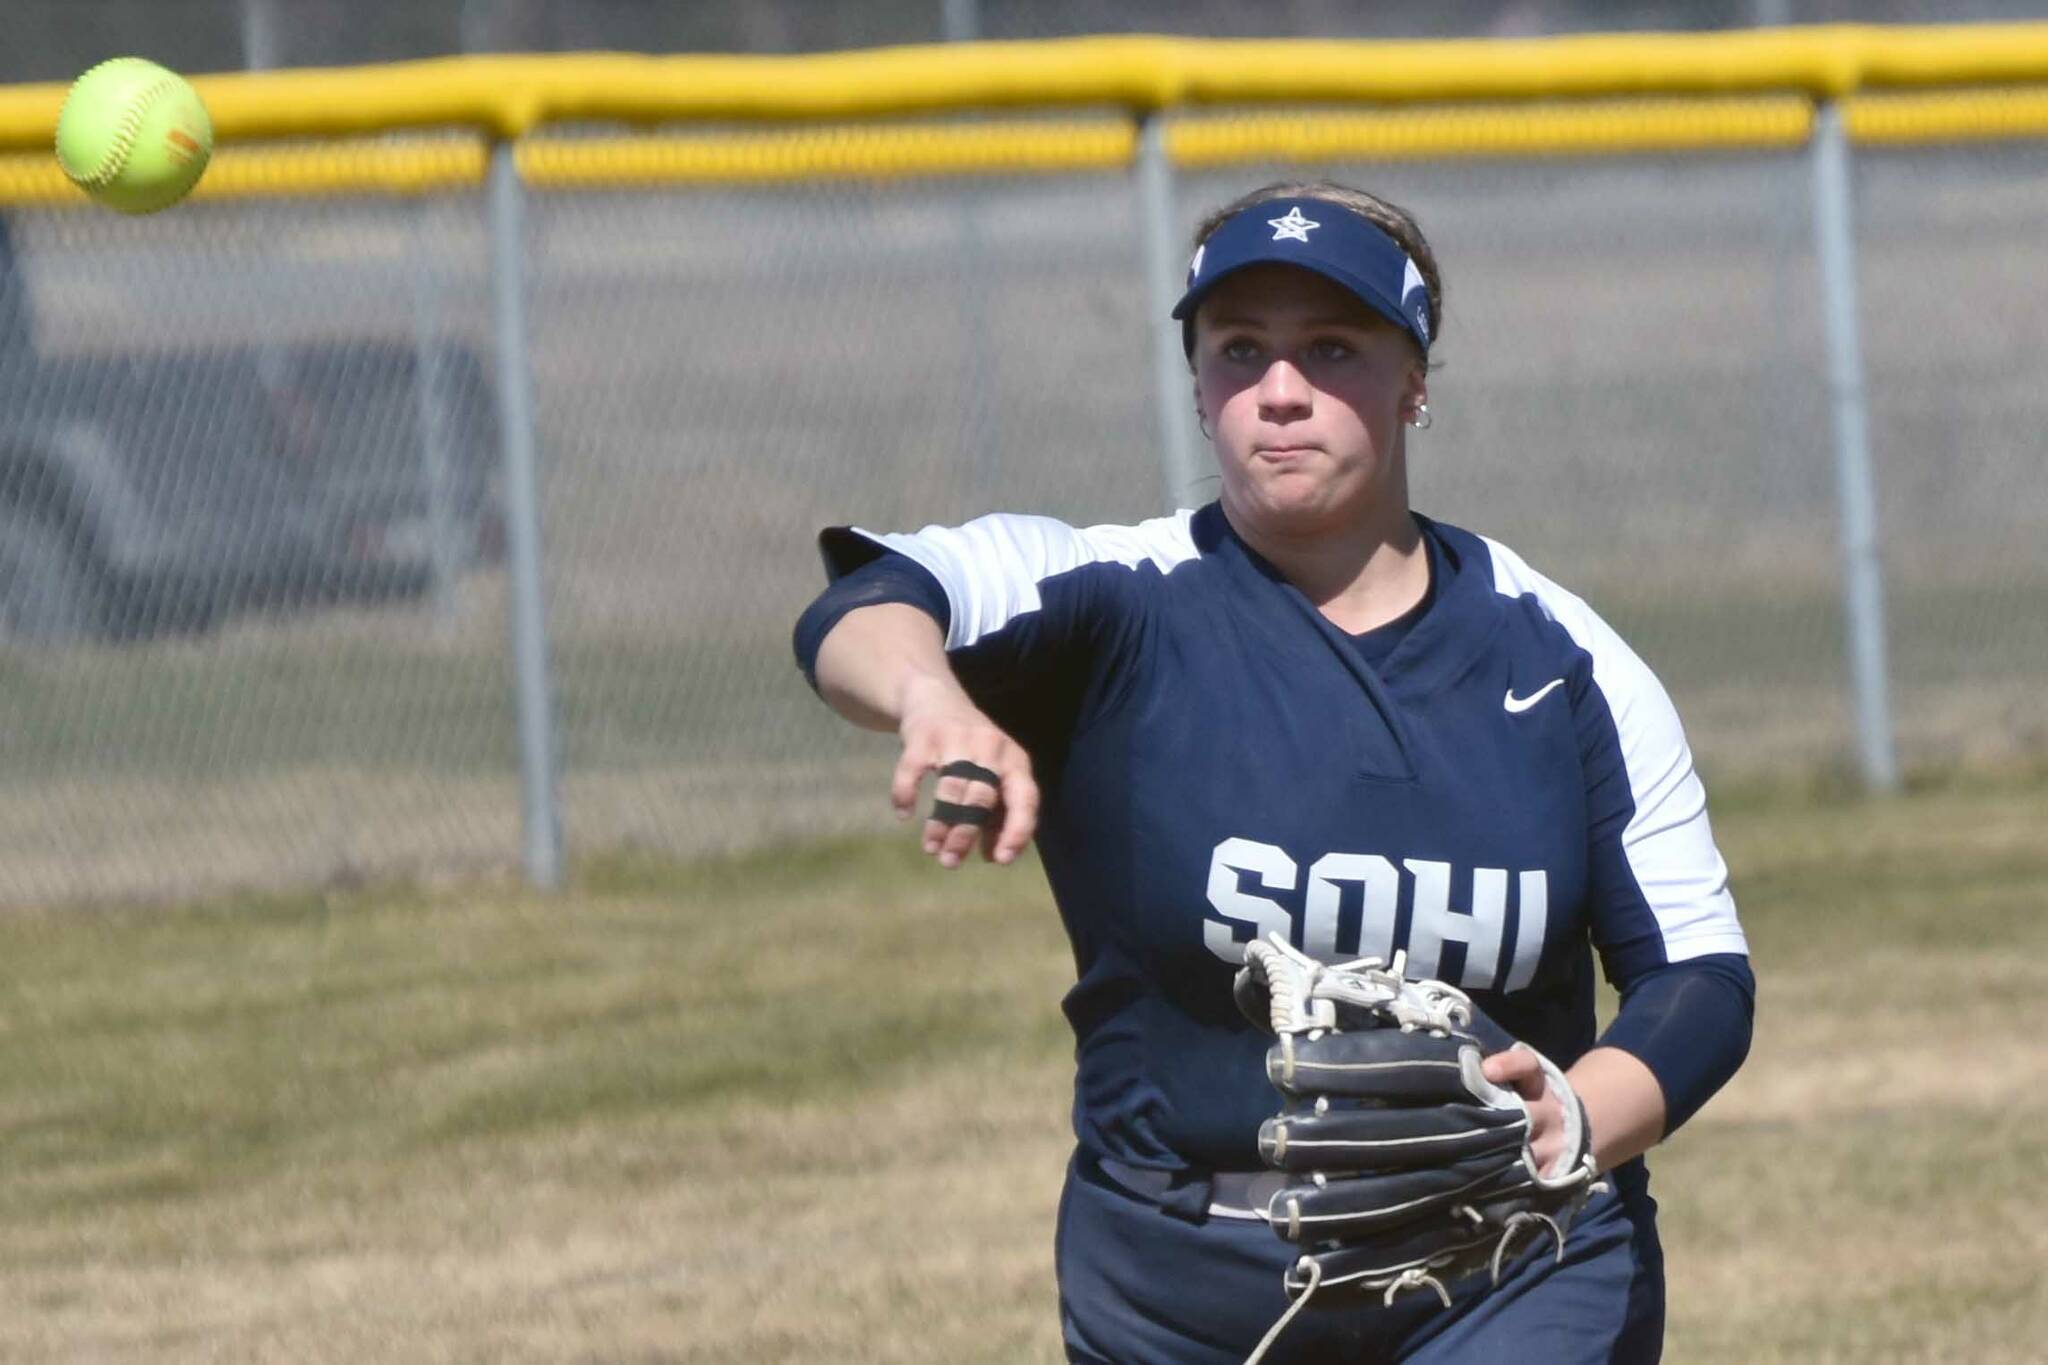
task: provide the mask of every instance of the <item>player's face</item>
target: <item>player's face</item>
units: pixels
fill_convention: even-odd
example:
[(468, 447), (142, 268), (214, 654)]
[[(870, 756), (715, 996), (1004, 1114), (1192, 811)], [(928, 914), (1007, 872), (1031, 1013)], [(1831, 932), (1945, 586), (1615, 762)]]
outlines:
[(1407, 515), (1402, 423), (1423, 395), (1425, 370), (1407, 336), (1336, 284), (1312, 272), (1278, 264), (1253, 266), (1226, 279), (1202, 302), (1196, 317), (1194, 364), (1197, 407), (1212, 425), (1226, 511), (1269, 531), (1292, 536), (1350, 532), (1384, 514)]

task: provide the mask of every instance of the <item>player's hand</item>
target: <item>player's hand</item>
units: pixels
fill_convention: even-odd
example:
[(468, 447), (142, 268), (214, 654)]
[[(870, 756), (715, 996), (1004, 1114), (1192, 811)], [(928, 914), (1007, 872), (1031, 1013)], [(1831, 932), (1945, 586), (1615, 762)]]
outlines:
[(934, 688), (905, 696), (899, 731), (904, 747), (892, 779), (891, 794), (899, 819), (913, 816), (922, 777), (956, 764), (967, 763), (996, 775), (993, 782), (967, 776), (941, 775), (934, 789), (935, 813), (945, 815), (949, 806), (959, 812), (959, 819), (927, 818), (923, 831), (923, 848), (945, 868), (956, 868), (979, 841), (985, 858), (999, 864), (1011, 863), (1034, 836), (1039, 797), (1027, 751), (954, 689)]
[(1549, 1083), (1534, 1053), (1518, 1047), (1489, 1055), (1482, 1063), (1482, 1072), (1488, 1080), (1515, 1091), (1527, 1102), (1531, 1118), (1529, 1146), (1540, 1170), (1549, 1174), (1564, 1154), (1565, 1120), (1562, 1098)]

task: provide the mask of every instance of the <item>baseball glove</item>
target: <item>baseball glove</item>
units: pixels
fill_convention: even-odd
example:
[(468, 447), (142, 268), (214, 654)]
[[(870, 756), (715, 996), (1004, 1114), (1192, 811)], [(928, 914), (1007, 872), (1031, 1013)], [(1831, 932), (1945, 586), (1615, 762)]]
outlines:
[(1292, 1177), (1267, 1205), (1275, 1233), (1304, 1247), (1285, 1279), (1293, 1306), (1268, 1337), (1268, 1344), (1317, 1289), (1346, 1291), (1339, 1303), (1370, 1294), (1386, 1305), (1404, 1291), (1431, 1288), (1449, 1306), (1449, 1283), (1483, 1271), (1497, 1279), (1511, 1248), (1526, 1236), (1549, 1234), (1561, 1259), (1567, 1227), (1596, 1187), (1585, 1110), (1553, 1062), (1536, 1054), (1552, 1087), (1565, 1099), (1565, 1151), (1547, 1170), (1539, 1169), (1528, 1141), (1532, 1121), (1522, 1098), (1481, 1074), (1482, 1057), (1519, 1044), (1453, 986), (1403, 976), (1404, 955), (1325, 966), (1275, 936), (1249, 944), (1233, 990), (1245, 1015), (1278, 1037), (1267, 1056), (1268, 1076), (1285, 1099), (1280, 1113), (1262, 1123), (1258, 1141), (1264, 1162)]

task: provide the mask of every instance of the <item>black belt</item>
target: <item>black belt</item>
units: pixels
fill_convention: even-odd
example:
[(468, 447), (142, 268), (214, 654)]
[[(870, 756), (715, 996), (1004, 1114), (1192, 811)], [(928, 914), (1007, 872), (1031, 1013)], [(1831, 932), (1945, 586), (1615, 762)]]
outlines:
[(1106, 1177), (1126, 1190), (1183, 1217), (1213, 1216), (1265, 1222), (1270, 1199), (1288, 1182), (1286, 1174), (1276, 1171), (1171, 1171), (1140, 1167), (1106, 1156), (1094, 1156), (1095, 1163)]

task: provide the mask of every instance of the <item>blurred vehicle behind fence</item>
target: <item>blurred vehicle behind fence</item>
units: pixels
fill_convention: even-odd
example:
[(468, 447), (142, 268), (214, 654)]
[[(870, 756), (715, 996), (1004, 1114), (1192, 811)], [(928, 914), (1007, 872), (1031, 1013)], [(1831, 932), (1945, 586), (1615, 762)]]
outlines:
[(40, 356), (5, 222), (0, 220), (0, 629), (10, 641), (34, 644), (137, 638), (206, 628), (239, 610), (300, 610), (326, 603), (417, 597), (496, 557), (503, 540), (495, 493), (496, 410), (479, 358), (458, 343), (375, 339)]

